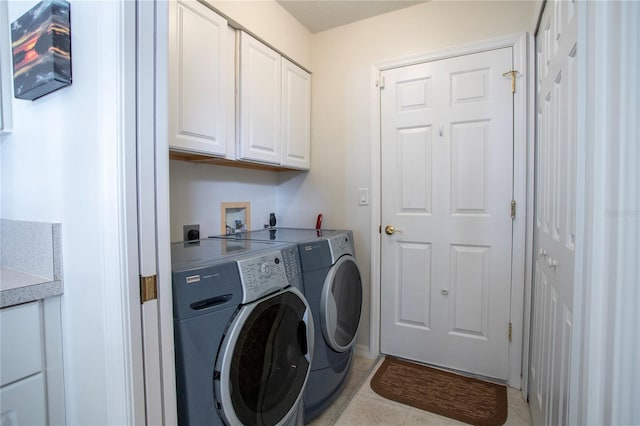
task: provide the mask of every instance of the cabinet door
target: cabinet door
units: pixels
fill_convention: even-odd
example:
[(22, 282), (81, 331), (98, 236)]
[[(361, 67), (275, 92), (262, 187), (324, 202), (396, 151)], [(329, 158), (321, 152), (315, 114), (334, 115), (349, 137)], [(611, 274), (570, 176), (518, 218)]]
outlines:
[(282, 165), (302, 169), (309, 169), (310, 163), (310, 103), (311, 75), (283, 57), (282, 62), (282, 105), (281, 109), (282, 119)]
[(241, 32), (240, 55), (240, 132), (239, 155), (241, 159), (278, 164), (281, 162), (281, 142), (280, 138), (281, 118), (281, 55), (247, 34)]
[(173, 39), (170, 44), (170, 148), (177, 150), (195, 152), (212, 155), (225, 155), (227, 150), (225, 135), (226, 121), (225, 117), (226, 95), (225, 86), (228, 72), (227, 61), (227, 21), (203, 5), (195, 1), (181, 1), (171, 5), (170, 34)]
[(47, 424), (46, 408), (45, 385), (43, 374), (40, 373), (3, 387), (0, 391), (0, 425), (5, 426), (16, 426), (43, 425)]
[(225, 102), (227, 152), (225, 158), (232, 160), (237, 158), (236, 154), (237, 112), (237, 106), (238, 102), (237, 97), (238, 78), (237, 55), (239, 51), (238, 43), (239, 39), (238, 31), (229, 26), (227, 28), (227, 40), (226, 45), (227, 53), (225, 56), (228, 60), (225, 65), (226, 69), (225, 78)]
[(39, 301), (5, 308), (0, 310), (0, 385), (3, 386), (34, 374), (40, 372), (43, 366), (42, 359), (43, 348), (42, 344), (41, 311)]

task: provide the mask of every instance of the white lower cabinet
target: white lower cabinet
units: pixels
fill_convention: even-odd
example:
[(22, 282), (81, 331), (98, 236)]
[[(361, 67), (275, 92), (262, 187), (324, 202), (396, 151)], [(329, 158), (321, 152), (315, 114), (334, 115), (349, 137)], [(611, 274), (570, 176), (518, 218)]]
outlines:
[(51, 297), (32, 302), (0, 309), (0, 426), (55, 425), (65, 425), (64, 394), (64, 383), (62, 361), (60, 297)]
[(0, 328), (1, 332), (0, 359), (0, 387), (42, 371), (43, 361), (41, 315), (39, 301), (6, 308), (0, 310)]
[(44, 425), (48, 424), (47, 419), (44, 373), (37, 374), (3, 387), (0, 390), (0, 426), (11, 426)]
[(32, 302), (27, 304), (1, 309), (0, 314), (1, 341), (0, 352), (0, 377), (1, 381), (0, 396), (0, 426), (27, 425), (46, 425), (46, 412), (45, 385), (43, 377), (42, 318), (39, 302)]

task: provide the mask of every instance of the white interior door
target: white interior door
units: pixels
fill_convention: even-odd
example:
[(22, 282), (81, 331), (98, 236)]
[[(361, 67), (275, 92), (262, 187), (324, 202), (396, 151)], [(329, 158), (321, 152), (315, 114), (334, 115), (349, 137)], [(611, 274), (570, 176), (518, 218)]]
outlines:
[(577, 22), (574, 2), (556, 2), (546, 4), (536, 41), (537, 65), (537, 91), (536, 110), (537, 114), (536, 203), (534, 241), (534, 251), (537, 255), (534, 266), (532, 339), (530, 369), (530, 407), (535, 424), (568, 424), (568, 391), (572, 332), (573, 292), (573, 273), (576, 225), (575, 221), (576, 167), (576, 58)]
[[(381, 352), (388, 354), (504, 380), (508, 378), (509, 369), (508, 356), (512, 250), (512, 222), (510, 205), (513, 195), (513, 99), (510, 80), (503, 77), (503, 73), (512, 69), (512, 47), (495, 50), (384, 71), (385, 88), (381, 90), (382, 160), (381, 325)], [(384, 231), (387, 225), (393, 226), (396, 232), (389, 235)]]

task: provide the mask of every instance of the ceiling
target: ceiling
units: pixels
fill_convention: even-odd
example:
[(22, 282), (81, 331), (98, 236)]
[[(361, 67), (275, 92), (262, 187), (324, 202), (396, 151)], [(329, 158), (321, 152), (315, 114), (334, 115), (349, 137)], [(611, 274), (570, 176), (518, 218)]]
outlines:
[(275, 0), (312, 33), (316, 33), (350, 23), (371, 17), (425, 2), (425, 0), (314, 0)]

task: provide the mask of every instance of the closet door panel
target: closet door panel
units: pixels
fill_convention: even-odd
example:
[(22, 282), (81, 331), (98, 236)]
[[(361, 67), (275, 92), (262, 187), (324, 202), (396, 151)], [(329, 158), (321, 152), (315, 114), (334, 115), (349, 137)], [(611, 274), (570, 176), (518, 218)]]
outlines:
[(534, 424), (568, 424), (568, 388), (570, 380), (570, 360), (573, 318), (573, 280), (575, 239), (576, 137), (576, 58), (577, 22), (574, 2), (553, 1), (546, 4), (536, 41), (537, 75), (536, 207), (535, 234), (534, 300), (532, 325), (533, 343), (529, 375), (530, 405)]

